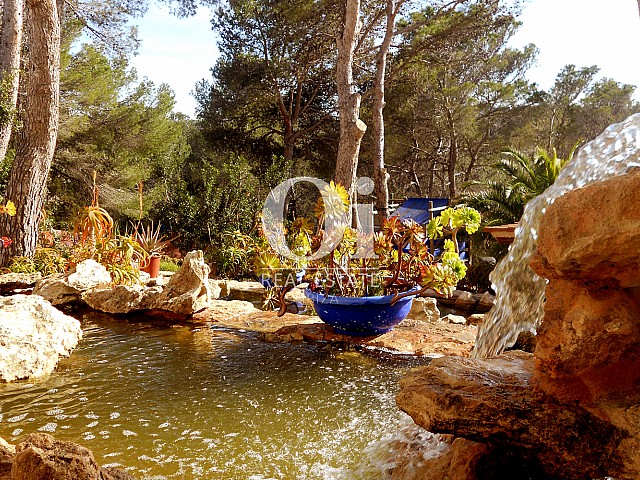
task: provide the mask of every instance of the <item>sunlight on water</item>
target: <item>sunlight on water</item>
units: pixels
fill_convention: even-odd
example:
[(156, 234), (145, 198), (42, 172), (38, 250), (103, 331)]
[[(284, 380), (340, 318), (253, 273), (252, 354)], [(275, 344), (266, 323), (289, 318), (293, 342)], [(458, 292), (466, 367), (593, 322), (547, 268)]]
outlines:
[(352, 352), (331, 352), (304, 345), (264, 344), (250, 334), (192, 324), (181, 326), (155, 325), (143, 320), (131, 323), (92, 313), (83, 319), (84, 338), (71, 357), (62, 361), (55, 373), (43, 380), (0, 385), (0, 436), (15, 444), (37, 430), (54, 434), (58, 438), (79, 442), (92, 450), (101, 465), (127, 467), (137, 478), (158, 479), (368, 479), (385, 479), (381, 463), (377, 471), (362, 453), (390, 435), (413, 422), (395, 406), (394, 397), (400, 375), (410, 367), (428, 362), (424, 360), (386, 356), (381, 358)]
[(496, 302), (480, 327), (472, 356), (481, 357), (495, 356), (514, 344), (520, 332), (537, 329), (542, 319), (546, 280), (536, 275), (529, 266), (529, 262), (536, 249), (538, 227), (547, 205), (551, 204), (559, 197), (569, 191), (591, 183), (624, 174), (630, 166), (638, 167), (640, 159), (640, 114), (635, 114), (619, 124), (611, 125), (598, 137), (584, 146), (561, 172), (556, 182), (542, 194), (529, 202), (517, 229), (515, 239), (509, 250), (509, 254), (499, 262), (490, 277), (496, 294)]

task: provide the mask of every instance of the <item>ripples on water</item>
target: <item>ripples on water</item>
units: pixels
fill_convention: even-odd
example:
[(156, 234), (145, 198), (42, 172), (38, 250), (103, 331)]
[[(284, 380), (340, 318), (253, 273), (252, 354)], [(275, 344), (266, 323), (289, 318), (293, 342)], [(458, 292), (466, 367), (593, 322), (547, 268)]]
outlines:
[(377, 357), (351, 352), (331, 352), (305, 345), (264, 344), (251, 334), (211, 328), (202, 325), (160, 326), (143, 320), (132, 323), (98, 314), (88, 314), (83, 319), (84, 338), (71, 357), (62, 361), (54, 374), (44, 380), (0, 385), (0, 435), (13, 444), (23, 440), (28, 433), (38, 430), (85, 445), (93, 451), (100, 464), (127, 467), (139, 478), (228, 479), (383, 479), (390, 459), (365, 458), (363, 452), (371, 454), (399, 431), (414, 428), (410, 419), (396, 408), (394, 398), (401, 373), (421, 360)]
[(475, 347), (471, 356), (484, 357), (495, 356), (514, 344), (520, 332), (536, 329), (542, 320), (546, 280), (536, 275), (529, 266), (529, 262), (536, 249), (538, 228), (547, 206), (569, 191), (596, 182), (624, 174), (630, 166), (640, 166), (640, 114), (635, 114), (618, 124), (611, 125), (601, 135), (581, 148), (573, 159), (560, 173), (555, 183), (543, 193), (529, 202), (516, 230), (516, 235), (507, 255), (498, 264), (490, 276), (496, 295), (495, 305), (485, 318), (479, 329)]

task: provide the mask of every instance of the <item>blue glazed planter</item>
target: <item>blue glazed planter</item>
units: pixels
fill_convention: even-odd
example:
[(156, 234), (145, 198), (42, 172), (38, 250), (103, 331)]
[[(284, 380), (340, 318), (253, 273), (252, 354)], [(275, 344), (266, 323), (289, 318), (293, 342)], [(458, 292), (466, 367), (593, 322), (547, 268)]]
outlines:
[(394, 295), (365, 297), (344, 297), (320, 294), (306, 288), (305, 295), (313, 301), (315, 309), (320, 319), (333, 327), (336, 332), (354, 336), (366, 336), (379, 335), (389, 331), (403, 320), (410, 312), (414, 296), (405, 297), (399, 300), (392, 306), (390, 302)]

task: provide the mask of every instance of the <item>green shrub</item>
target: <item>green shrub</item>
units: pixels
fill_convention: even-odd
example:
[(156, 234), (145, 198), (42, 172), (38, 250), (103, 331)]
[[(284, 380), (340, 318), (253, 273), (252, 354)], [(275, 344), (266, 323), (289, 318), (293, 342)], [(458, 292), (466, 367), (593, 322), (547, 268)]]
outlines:
[(160, 263), (160, 270), (165, 271), (175, 272), (179, 270), (180, 269), (180, 265), (173, 259), (169, 257), (163, 256)]

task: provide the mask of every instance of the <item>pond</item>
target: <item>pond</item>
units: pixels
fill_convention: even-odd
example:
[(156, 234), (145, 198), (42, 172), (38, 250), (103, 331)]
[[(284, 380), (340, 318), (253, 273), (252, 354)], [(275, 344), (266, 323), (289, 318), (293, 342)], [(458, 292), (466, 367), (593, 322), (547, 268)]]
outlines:
[(127, 467), (135, 477), (150, 479), (383, 479), (384, 458), (372, 458), (399, 430), (410, 428), (412, 421), (394, 405), (400, 375), (410, 367), (427, 363), (427, 359), (321, 349), (306, 345), (262, 343), (255, 334), (195, 324), (172, 325), (143, 318), (123, 320), (92, 312), (78, 317), (83, 322), (84, 338), (70, 358), (61, 361), (55, 373), (44, 379), (0, 385), (0, 436), (12, 443), (20, 443), (31, 431), (46, 431), (61, 439), (78, 442), (92, 450), (101, 465)]

